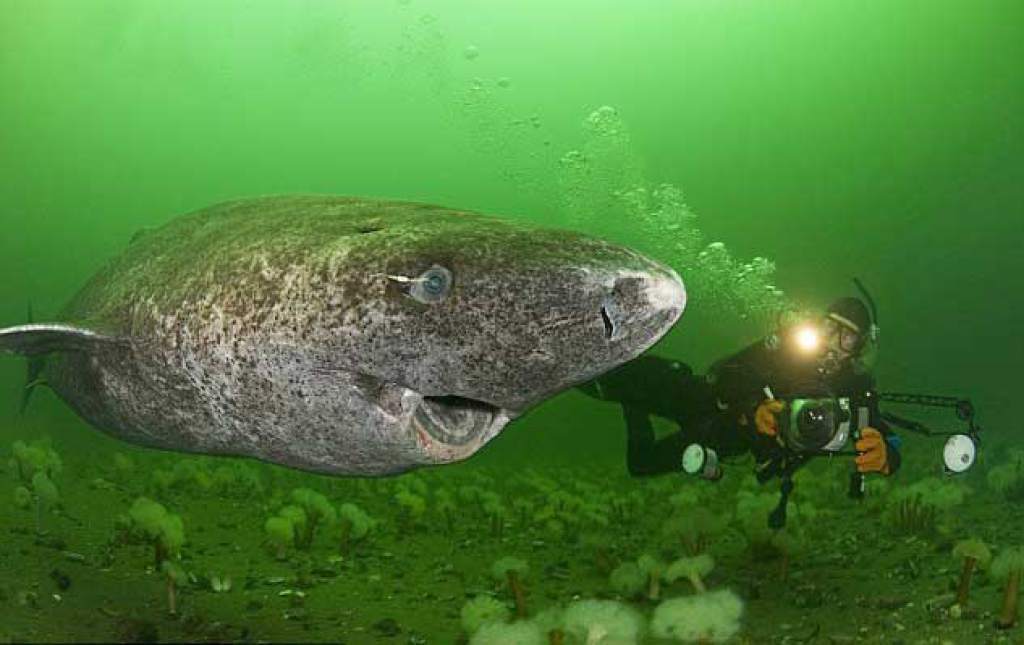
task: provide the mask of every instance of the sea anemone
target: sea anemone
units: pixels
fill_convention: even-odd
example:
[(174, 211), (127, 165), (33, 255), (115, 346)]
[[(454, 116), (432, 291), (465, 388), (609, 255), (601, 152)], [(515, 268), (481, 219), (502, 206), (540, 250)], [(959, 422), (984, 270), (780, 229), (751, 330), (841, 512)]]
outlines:
[(1010, 461), (990, 469), (987, 475), (987, 482), (990, 487), (1005, 496), (1007, 500), (1017, 502), (1024, 501), (1024, 452), (1015, 451), (1011, 456)]
[(446, 530), (449, 535), (454, 532), (454, 521), (457, 511), (457, 507), (454, 502), (451, 493), (446, 489), (440, 489), (434, 493), (434, 502), (433, 506), (434, 510), (443, 520)]
[(120, 452), (115, 452), (112, 457), (112, 462), (113, 470), (121, 476), (124, 477), (130, 477), (135, 472), (135, 462), (131, 457)]
[(49, 440), (41, 439), (27, 444), (22, 441), (14, 441), (11, 447), (12, 453), (11, 467), (16, 470), (20, 481), (26, 484), (30, 483), (34, 475), (38, 472), (42, 472), (51, 478), (60, 472), (62, 468), (62, 462), (60, 457), (53, 449)]
[(529, 518), (535, 510), (534, 504), (528, 499), (521, 497), (516, 497), (511, 503), (514, 512), (518, 522), (522, 526), (527, 526), (529, 522)]
[(298, 540), (299, 536), (305, 534), (306, 527), (308, 520), (305, 512), (301, 507), (294, 505), (288, 505), (283, 507), (279, 510), (277, 515), (289, 521), (293, 526), (293, 530), (296, 537), (295, 542), (297, 547), (301, 546)]
[(477, 595), (463, 605), (460, 614), (462, 628), (467, 634), (472, 635), (484, 625), (491, 623), (505, 623), (512, 616), (506, 605), (493, 597), (488, 595)]
[(287, 547), (295, 545), (295, 533), (294, 526), (290, 520), (284, 517), (278, 516), (274, 516), (267, 519), (264, 526), (269, 541), (275, 550), (275, 555), (278, 560), (284, 560)]
[(560, 645), (564, 642), (565, 634), (562, 617), (564, 609), (558, 606), (553, 606), (545, 609), (535, 615), (531, 621), (541, 629), (542, 633), (547, 634), (549, 645)]
[(649, 600), (658, 600), (660, 596), (660, 583), (665, 567), (664, 563), (660, 560), (649, 554), (644, 554), (638, 558), (637, 564), (642, 573), (646, 576), (648, 583), (647, 595)]
[(525, 594), (521, 581), (528, 571), (528, 564), (519, 558), (505, 556), (493, 563), (491, 570), (492, 577), (499, 582), (507, 582), (510, 591), (514, 601), (516, 610), (516, 615), (521, 618), (526, 616)]
[(739, 631), (743, 605), (739, 597), (729, 590), (718, 590), (698, 595), (669, 599), (658, 605), (654, 612), (651, 623), (651, 630), (655, 637), (688, 643), (706, 643), (725, 642)]
[(183, 569), (175, 563), (169, 560), (166, 560), (161, 563), (161, 570), (165, 577), (166, 585), (168, 609), (168, 613), (173, 615), (177, 614), (177, 588), (186, 583), (188, 579)]
[(473, 635), (469, 641), (469, 645), (548, 645), (549, 640), (542, 628), (532, 622), (522, 621), (507, 623), (494, 622), (482, 625)]
[(728, 517), (714, 514), (707, 508), (700, 506), (678, 508), (675, 514), (663, 523), (662, 530), (663, 534), (680, 544), (684, 552), (688, 555), (694, 556), (704, 552), (727, 525)]
[(772, 544), (773, 531), (767, 526), (768, 518), (770, 514), (778, 504), (778, 496), (770, 493), (754, 493), (741, 490), (737, 495), (736, 516), (741, 530), (746, 540), (748, 551), (753, 558), (758, 559), (774, 558), (777, 554), (777, 550)]
[(954, 557), (962, 558), (963, 564), (961, 575), (958, 587), (957, 602), (961, 607), (967, 604), (973, 571), (977, 568), (983, 569), (987, 567), (991, 559), (991, 552), (985, 544), (976, 538), (971, 538), (957, 543), (953, 550)]
[(59, 504), (60, 502), (60, 494), (58, 489), (44, 470), (39, 470), (34, 473), (31, 479), (31, 486), (36, 506), (36, 527), (37, 533), (42, 533), (43, 515), (46, 510)]
[(500, 540), (502, 535), (507, 514), (505, 507), (501, 502), (496, 499), (490, 499), (485, 502), (483, 506), (483, 510), (489, 521), (491, 533), (492, 536)]
[(888, 496), (895, 527), (898, 532), (906, 534), (928, 535), (935, 532), (939, 517), (954, 507), (962, 504), (968, 490), (963, 486), (933, 477), (929, 477), (918, 481), (907, 487), (895, 490)]
[(606, 576), (613, 569), (611, 549), (607, 532), (596, 530), (590, 530), (579, 535), (579, 545), (584, 551), (590, 555), (589, 560), (592, 561), (597, 571)]
[(345, 503), (338, 508), (338, 519), (341, 526), (341, 534), (340, 547), (341, 553), (347, 555), (350, 551), (353, 543), (363, 540), (376, 525), (376, 521), (355, 504)]
[(789, 570), (792, 558), (806, 548), (806, 539), (801, 531), (795, 531), (788, 528), (783, 528), (775, 532), (771, 539), (771, 543), (781, 556), (780, 576), (783, 581), (788, 580)]
[(621, 564), (612, 571), (609, 578), (611, 588), (624, 597), (629, 599), (633, 599), (639, 597), (643, 594), (647, 584), (647, 577), (636, 562), (629, 561)]
[(1018, 608), (1018, 600), (1022, 577), (1024, 577), (1024, 547), (1017, 547), (1003, 551), (993, 561), (991, 567), (991, 574), (998, 580), (1005, 580), (1004, 596), (1002, 610), (996, 624), (1001, 628), (1010, 628), (1016, 623)]
[(594, 645), (605, 643), (611, 645), (626, 645), (639, 642), (644, 632), (644, 619), (637, 611), (625, 604), (609, 600), (580, 600), (569, 605), (562, 616), (563, 627), (566, 634), (578, 642)]
[(17, 486), (14, 491), (14, 502), (16, 507), (23, 509), (28, 509), (31, 505), (33, 500), (32, 495), (28, 488), (21, 486)]
[(180, 516), (168, 512), (161, 504), (141, 496), (133, 504), (129, 511), (129, 530), (131, 539), (147, 542), (153, 545), (155, 566), (159, 569), (164, 561), (178, 553), (185, 540), (184, 526)]
[(665, 580), (670, 583), (680, 578), (687, 578), (698, 593), (706, 593), (706, 587), (703, 581), (703, 577), (709, 574), (715, 566), (714, 559), (707, 553), (696, 556), (678, 559), (669, 566), (664, 575)]
[(317, 526), (321, 523), (330, 524), (336, 520), (336, 513), (334, 508), (323, 495), (307, 488), (300, 488), (292, 490), (291, 497), (292, 501), (304, 511), (306, 519), (300, 530), (296, 529), (296, 547), (307, 549), (311, 547)]
[(402, 528), (403, 532), (408, 533), (424, 514), (426, 509), (426, 503), (423, 497), (415, 493), (413, 493), (403, 488), (396, 493), (393, 498), (399, 508), (399, 522)]

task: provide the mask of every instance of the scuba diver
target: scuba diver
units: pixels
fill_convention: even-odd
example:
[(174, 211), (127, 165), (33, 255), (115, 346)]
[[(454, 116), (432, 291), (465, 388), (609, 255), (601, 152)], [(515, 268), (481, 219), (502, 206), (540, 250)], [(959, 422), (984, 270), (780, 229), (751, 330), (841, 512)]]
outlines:
[[(874, 395), (874, 381), (863, 360), (875, 347), (878, 329), (864, 301), (847, 296), (832, 303), (818, 321), (783, 328), (740, 351), (713, 364), (706, 376), (696, 375), (685, 363), (651, 355), (643, 356), (578, 387), (592, 398), (620, 403), (628, 433), (627, 461), (630, 474), (644, 476), (681, 471), (715, 481), (723, 475), (717, 458), (752, 453), (756, 462), (756, 475), (761, 484), (775, 477), (782, 479), (781, 522), (785, 522), (785, 504), (794, 471), (814, 456), (841, 453), (852, 440), (856, 451), (856, 472), (851, 480), (851, 495), (858, 496), (855, 486), (862, 491), (864, 473), (893, 474), (900, 466), (900, 438), (890, 431)], [(680, 431), (657, 440), (650, 417), (659, 416), (679, 424)]]

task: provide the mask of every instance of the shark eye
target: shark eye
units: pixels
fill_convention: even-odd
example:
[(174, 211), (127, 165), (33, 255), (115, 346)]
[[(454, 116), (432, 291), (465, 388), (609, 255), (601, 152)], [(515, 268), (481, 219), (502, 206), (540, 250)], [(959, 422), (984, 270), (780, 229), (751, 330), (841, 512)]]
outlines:
[(434, 304), (440, 302), (446, 298), (450, 292), (452, 281), (452, 274), (448, 269), (435, 265), (426, 271), (417, 278), (409, 291), (409, 295), (420, 302), (427, 304)]

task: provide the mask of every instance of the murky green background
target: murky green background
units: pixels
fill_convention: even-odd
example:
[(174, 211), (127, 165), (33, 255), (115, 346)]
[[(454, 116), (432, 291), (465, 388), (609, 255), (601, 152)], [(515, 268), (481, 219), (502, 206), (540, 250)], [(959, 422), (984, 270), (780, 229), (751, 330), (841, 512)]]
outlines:
[[(317, 192), (418, 200), (585, 229), (659, 254), (662, 232), (626, 209), (579, 211), (579, 205), (608, 203), (607, 173), (582, 176), (567, 169), (566, 154), (583, 151), (638, 188), (669, 184), (680, 188), (706, 243), (721, 240), (737, 262), (764, 255), (778, 267), (772, 282), (799, 306), (822, 307), (834, 296), (852, 294), (851, 275), (863, 279), (879, 302), (882, 334), (877, 376), (885, 389), (971, 395), (993, 442), (1020, 443), (1019, 394), (1024, 345), (1024, 3), (1007, 1), (674, 1), (548, 0), (473, 2), (466, 0), (244, 1), (0, 0), (0, 327), (21, 323), (29, 300), (43, 321), (139, 229), (220, 200), (268, 193)], [(491, 465), (600, 463), (621, 472), (623, 439), (619, 410), (572, 393), (555, 398), (509, 428), (477, 458)], [(703, 366), (766, 331), (757, 315), (744, 320), (708, 290), (696, 291), (680, 323), (656, 350)], [(66, 452), (101, 441), (48, 393), (40, 393), (25, 420), (15, 414), (24, 369), (20, 359), (0, 359), (0, 445), (45, 429)], [(594, 133), (586, 118), (603, 105), (615, 108), (615, 133)]]

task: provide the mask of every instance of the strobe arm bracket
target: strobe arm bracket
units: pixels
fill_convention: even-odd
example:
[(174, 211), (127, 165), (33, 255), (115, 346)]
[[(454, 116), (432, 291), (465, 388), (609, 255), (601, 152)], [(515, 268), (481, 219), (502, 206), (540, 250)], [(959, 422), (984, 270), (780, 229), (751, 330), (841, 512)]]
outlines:
[(882, 413), (883, 419), (896, 426), (931, 437), (946, 437), (946, 442), (943, 451), (943, 460), (946, 474), (956, 474), (966, 472), (975, 464), (977, 446), (980, 442), (981, 427), (977, 423), (975, 417), (975, 409), (970, 399), (944, 396), (897, 393), (875, 393), (877, 400), (900, 404), (950, 408), (954, 410), (959, 420), (967, 424), (967, 432), (935, 432), (922, 423), (889, 413)]
[(925, 425), (917, 421), (886, 412), (882, 412), (881, 416), (883, 420), (897, 427), (927, 436), (931, 436), (935, 433)]
[[(968, 433), (974, 440), (978, 439), (981, 428), (976, 422), (974, 405), (970, 400), (965, 398), (937, 395), (885, 392), (875, 393), (876, 400), (899, 404), (946, 408), (955, 410), (958, 419), (968, 424)], [(928, 436), (948, 436), (956, 433), (936, 433), (922, 423), (887, 412), (882, 414), (885, 420), (899, 427)]]
[(949, 408), (955, 409), (958, 418), (963, 421), (969, 422), (973, 420), (975, 411), (973, 404), (969, 399), (948, 396), (921, 394), (881, 392), (875, 394), (880, 401), (912, 405)]

